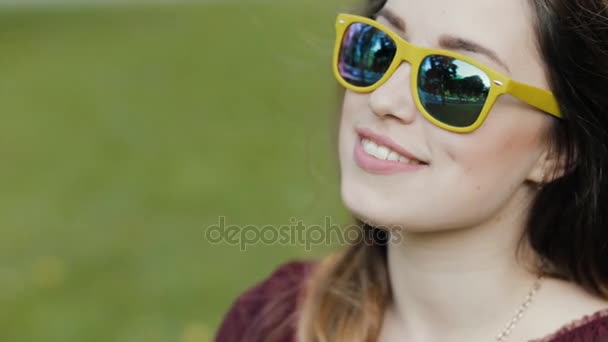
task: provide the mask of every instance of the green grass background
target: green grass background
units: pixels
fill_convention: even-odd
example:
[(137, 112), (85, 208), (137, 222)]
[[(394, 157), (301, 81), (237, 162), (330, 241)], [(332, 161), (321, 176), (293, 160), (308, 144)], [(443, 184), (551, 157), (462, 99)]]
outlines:
[(344, 1), (328, 0), (250, 2), (243, 0), (192, 5), (97, 7), (37, 7), (0, 9), (0, 341), (146, 341), (210, 342), (223, 315), (238, 294), (266, 276), (280, 263), (293, 258), (317, 258), (335, 247), (323, 246), (308, 251), (301, 245), (255, 245), (244, 251), (226, 244), (209, 244), (204, 230), (225, 215), (228, 224), (288, 224), (293, 216), (308, 225), (322, 223), (325, 215), (332, 215), (337, 223), (349, 220), (340, 202), (332, 134), (336, 111), (336, 86), (330, 70), (334, 14), (345, 6)]

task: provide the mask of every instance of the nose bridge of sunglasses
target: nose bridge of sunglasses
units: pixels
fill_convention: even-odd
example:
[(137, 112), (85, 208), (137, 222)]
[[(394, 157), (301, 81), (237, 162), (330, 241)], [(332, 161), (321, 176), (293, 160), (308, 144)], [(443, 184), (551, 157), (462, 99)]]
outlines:
[(416, 66), (418, 62), (422, 59), (424, 54), (423, 50), (419, 47), (399, 37), (395, 37), (398, 47), (397, 52), (395, 57), (398, 62), (398, 67), (404, 62), (408, 62), (410, 69)]

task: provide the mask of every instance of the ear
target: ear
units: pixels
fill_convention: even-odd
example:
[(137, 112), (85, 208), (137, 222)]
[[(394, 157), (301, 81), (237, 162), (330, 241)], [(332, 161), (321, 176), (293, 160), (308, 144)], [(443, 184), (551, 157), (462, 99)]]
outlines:
[(528, 175), (527, 180), (540, 186), (550, 182), (563, 176), (566, 171), (565, 158), (561, 158), (558, 152), (553, 148), (547, 145), (538, 158), (535, 164)]

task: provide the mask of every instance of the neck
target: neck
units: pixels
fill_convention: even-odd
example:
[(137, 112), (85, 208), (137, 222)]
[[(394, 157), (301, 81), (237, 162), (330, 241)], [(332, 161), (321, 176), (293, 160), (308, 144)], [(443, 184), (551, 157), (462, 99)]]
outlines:
[(516, 252), (524, 224), (524, 213), (511, 210), (512, 215), (499, 217), (476, 227), (430, 233), (399, 232), (404, 238), (398, 243), (388, 245), (387, 256), (391, 287), (393, 291), (393, 302), (387, 314), (397, 320), (408, 340), (416, 341), (485, 340), (499, 334), (525, 299), (537, 277), (535, 266), (537, 261), (528, 245), (524, 245), (518, 258)]

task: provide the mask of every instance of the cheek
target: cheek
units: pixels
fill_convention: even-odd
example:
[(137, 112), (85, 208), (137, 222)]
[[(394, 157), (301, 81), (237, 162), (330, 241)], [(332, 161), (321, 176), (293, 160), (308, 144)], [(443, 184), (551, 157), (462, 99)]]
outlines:
[(524, 188), (524, 184), (540, 155), (542, 136), (545, 118), (519, 121), (515, 119), (520, 115), (510, 117), (505, 116), (494, 120), (488, 119), (480, 129), (466, 135), (444, 134), (437, 133), (436, 138), (437, 143), (436, 148), (442, 151), (438, 153), (443, 155), (438, 164), (436, 177), (440, 180), (441, 186), (435, 189), (442, 194), (439, 198), (445, 205), (442, 212), (449, 221), (444, 223), (466, 226), (474, 225), (485, 221), (511, 205), (512, 201), (527, 200), (530, 193)]
[(363, 109), (367, 108), (368, 100), (369, 95), (365, 94), (360, 94), (354, 93), (350, 91), (346, 91), (343, 98), (342, 103), (340, 116), (341, 126), (352, 124), (356, 119), (358, 111), (359, 113)]
[(352, 93), (348, 91), (344, 95), (339, 122), (339, 151), (341, 162), (342, 163), (348, 162), (352, 157), (352, 149), (354, 145), (355, 135), (353, 128), (357, 125), (358, 118), (356, 113), (362, 109), (360, 108), (366, 108), (367, 98), (365, 95)]
[[(476, 190), (483, 190), (488, 187), (503, 187), (514, 188), (524, 182), (540, 154), (542, 140), (541, 136), (546, 128), (547, 119), (541, 114), (525, 110), (526, 112), (512, 115), (507, 113), (496, 113), (495, 117), (486, 121), (483, 127), (467, 136), (455, 136), (447, 145), (446, 151), (451, 159), (462, 169), (470, 183), (474, 184)], [(519, 120), (517, 119), (528, 114), (527, 120)]]

